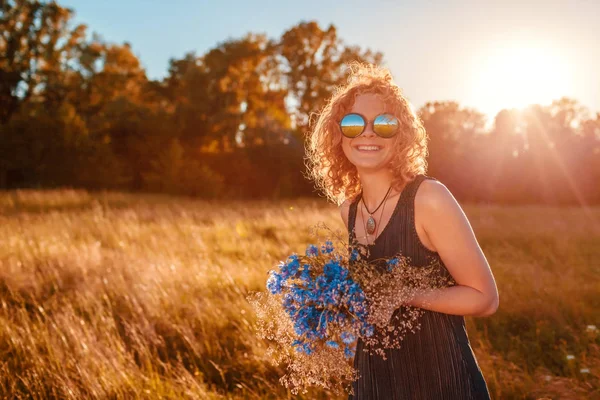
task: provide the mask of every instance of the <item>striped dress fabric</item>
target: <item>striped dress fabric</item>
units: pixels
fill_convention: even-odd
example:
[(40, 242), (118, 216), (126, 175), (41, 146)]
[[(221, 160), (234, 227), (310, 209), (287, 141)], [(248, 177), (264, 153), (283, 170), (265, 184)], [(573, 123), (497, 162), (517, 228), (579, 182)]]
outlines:
[[(403, 340), (401, 349), (385, 349), (387, 361), (377, 354), (371, 355), (363, 351), (364, 343), (359, 339), (354, 360), (354, 366), (359, 371), (360, 377), (353, 384), (354, 395), (349, 395), (348, 400), (435, 400), (490, 399), (487, 386), (470, 344), (466, 330), (464, 316), (441, 313), (423, 309), (424, 313), (420, 318), (421, 328), (414, 333), (408, 332)], [(425, 175), (420, 174), (405, 186), (398, 199), (389, 221), (378, 236), (375, 245), (368, 245), (370, 252), (369, 259), (392, 257), (399, 252), (411, 258), (411, 264), (417, 267), (428, 265), (432, 257), (438, 259), (445, 274), (450, 275), (437, 252), (433, 252), (423, 245), (416, 232), (414, 213), (414, 200), (420, 184), (426, 179), (436, 179)], [(358, 202), (361, 196), (357, 196), (350, 205), (348, 220), (349, 243), (353, 242), (355, 238), (354, 228)], [(403, 306), (395, 312), (401, 314)]]

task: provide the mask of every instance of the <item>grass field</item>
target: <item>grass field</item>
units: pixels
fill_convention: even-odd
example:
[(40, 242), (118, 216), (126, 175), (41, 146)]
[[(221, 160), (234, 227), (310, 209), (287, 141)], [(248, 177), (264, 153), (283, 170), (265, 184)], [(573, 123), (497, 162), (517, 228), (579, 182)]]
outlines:
[[(343, 232), (344, 227), (336, 207), (320, 199), (220, 203), (164, 196), (66, 191), (25, 191), (0, 193), (0, 398), (173, 398), (232, 399), (293, 398), (277, 381), (283, 371), (270, 365), (265, 356), (265, 345), (254, 335), (252, 309), (245, 299), (246, 293), (265, 289), (266, 272), (292, 252), (302, 252), (313, 241), (308, 228), (319, 221)], [(466, 317), (470, 341), (494, 399), (600, 399), (600, 207), (589, 210), (574, 208), (476, 206), (465, 205), (466, 212), (495, 275), (500, 295), (500, 307), (494, 316), (481, 318)], [(332, 399), (330, 394), (314, 390), (301, 398)]]

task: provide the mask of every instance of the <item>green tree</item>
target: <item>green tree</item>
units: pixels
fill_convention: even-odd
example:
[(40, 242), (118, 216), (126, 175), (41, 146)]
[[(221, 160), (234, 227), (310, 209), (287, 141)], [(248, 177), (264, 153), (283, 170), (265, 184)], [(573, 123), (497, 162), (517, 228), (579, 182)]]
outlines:
[(169, 75), (162, 85), (169, 99), (175, 106), (175, 120), (181, 133), (180, 138), (192, 148), (209, 145), (215, 141), (219, 151), (229, 151), (242, 145), (249, 146), (268, 142), (274, 132), (282, 132), (290, 127), (290, 119), (285, 106), (285, 97), (287, 93), (279, 81), (273, 53), (274, 45), (263, 35), (249, 34), (242, 38), (224, 41), (199, 58), (190, 53), (180, 60), (170, 59)]
[(58, 108), (68, 93), (69, 87), (65, 81), (65, 71), (69, 69), (69, 62), (77, 52), (85, 37), (86, 25), (79, 25), (70, 30), (69, 24), (73, 11), (54, 2), (47, 3), (35, 0), (8, 0), (0, 2), (0, 54), (4, 55), (0, 59), (0, 124), (6, 124), (15, 112), (25, 103), (29, 101), (43, 102), (48, 107)]
[(355, 60), (380, 64), (384, 58), (381, 52), (373, 52), (368, 49), (364, 51), (355, 46), (348, 46), (338, 37), (336, 28), (331, 25), (325, 30), (320, 27), (316, 21), (301, 23), (286, 31), (282, 36), (278, 44), (278, 50), (281, 60), (280, 65), (284, 72), (292, 110), (292, 116), (297, 133), (300, 139), (309, 125), (311, 114), (319, 110), (331, 95), (335, 87), (343, 83), (346, 76), (346, 66), (350, 61)]

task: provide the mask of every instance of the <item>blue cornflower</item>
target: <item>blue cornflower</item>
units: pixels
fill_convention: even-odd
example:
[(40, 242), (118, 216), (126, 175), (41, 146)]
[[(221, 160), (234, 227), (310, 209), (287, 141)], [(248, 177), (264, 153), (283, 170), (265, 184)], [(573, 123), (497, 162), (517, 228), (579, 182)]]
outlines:
[(334, 249), (332, 241), (328, 240), (327, 240), (324, 245), (321, 246), (321, 250), (323, 254), (328, 254), (334, 251)]
[(286, 293), (283, 297), (283, 301), (282, 304), (287, 310), (293, 303), (293, 297), (290, 293)]
[(374, 333), (374, 327), (371, 325), (367, 325), (361, 328), (361, 334), (365, 335), (367, 337), (371, 337)]
[(317, 288), (322, 290), (323, 288), (327, 286), (328, 281), (326, 276), (324, 275), (319, 275), (315, 280), (316, 286)]
[(345, 347), (344, 352), (346, 358), (350, 358), (354, 356), (355, 354), (353, 350), (348, 347)]
[(307, 264), (304, 264), (304, 267), (300, 275), (300, 279), (305, 282), (309, 284), (309, 288), (311, 285), (313, 280), (311, 276), (309, 267), (311, 267)]
[(346, 280), (349, 274), (349, 270), (345, 268), (341, 267), (340, 270), (339, 275), (339, 279), (342, 280)]
[(267, 282), (267, 288), (271, 293), (272, 294), (277, 294), (281, 292), (283, 288), (283, 281), (284, 281), (281, 275), (274, 271), (271, 271), (270, 276)]
[(324, 274), (329, 277), (334, 277), (339, 275), (341, 271), (341, 267), (337, 261), (328, 261), (324, 266)]
[(306, 256), (311, 257), (317, 256), (319, 255), (319, 251), (318, 247), (312, 244), (308, 246), (306, 250)]
[(392, 258), (386, 262), (387, 264), (387, 270), (390, 271), (396, 266), (399, 264), (400, 260), (397, 258)]
[[(318, 343), (323, 343), (332, 348), (346, 347), (344, 353), (347, 358), (355, 354), (348, 346), (356, 340), (356, 335), (350, 332), (342, 332), (337, 342), (328, 337), (333, 325), (349, 324), (362, 335), (372, 336), (374, 327), (367, 322), (367, 311), (365, 295), (359, 283), (353, 281), (351, 273), (344, 265), (348, 259), (336, 254), (331, 254), (334, 250), (332, 241), (326, 241), (324, 246), (320, 248), (314, 245), (309, 245), (306, 250), (307, 259), (292, 253), (285, 262), (280, 263), (278, 272), (272, 271), (266, 286), (272, 294), (282, 294), (282, 306), (292, 322), (294, 330), (299, 339), (294, 341), (292, 345), (297, 351), (309, 354), (314, 352)], [(330, 254), (324, 264), (310, 259), (319, 255), (320, 251), (324, 254)], [(322, 265), (322, 274), (313, 274), (314, 264)], [(355, 260), (360, 257), (359, 250), (353, 249), (350, 258)]]
[(282, 278), (286, 280), (297, 275), (300, 265), (297, 254), (292, 254), (294, 255), (289, 256), (287, 262), (280, 262), (279, 267)]
[(360, 251), (359, 253), (358, 249), (352, 249), (350, 256), (350, 261), (354, 261), (358, 260), (358, 259), (360, 255)]
[(297, 271), (300, 266), (300, 261), (299, 263), (298, 255), (295, 253), (288, 257), (288, 261), (287, 265), (289, 269), (290, 268), (291, 271)]
[(304, 343), (302, 347), (301, 345), (302, 350), (308, 355), (310, 355), (313, 351), (313, 349), (310, 343)]
[(355, 337), (352, 333), (344, 331), (340, 334), (343, 343), (348, 344), (352, 343), (355, 339)]

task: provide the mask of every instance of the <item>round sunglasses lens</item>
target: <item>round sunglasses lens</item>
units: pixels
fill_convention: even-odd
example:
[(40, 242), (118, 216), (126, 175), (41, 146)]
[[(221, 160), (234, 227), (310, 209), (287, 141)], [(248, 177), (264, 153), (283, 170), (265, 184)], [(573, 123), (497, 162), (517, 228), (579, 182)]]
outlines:
[(377, 116), (374, 122), (374, 132), (381, 136), (389, 138), (395, 135), (398, 129), (399, 123), (398, 119), (394, 116), (390, 114), (384, 114)]
[(361, 134), (364, 128), (364, 122), (363, 118), (359, 115), (355, 114), (348, 114), (340, 121), (340, 126), (343, 134), (348, 137), (356, 137)]

